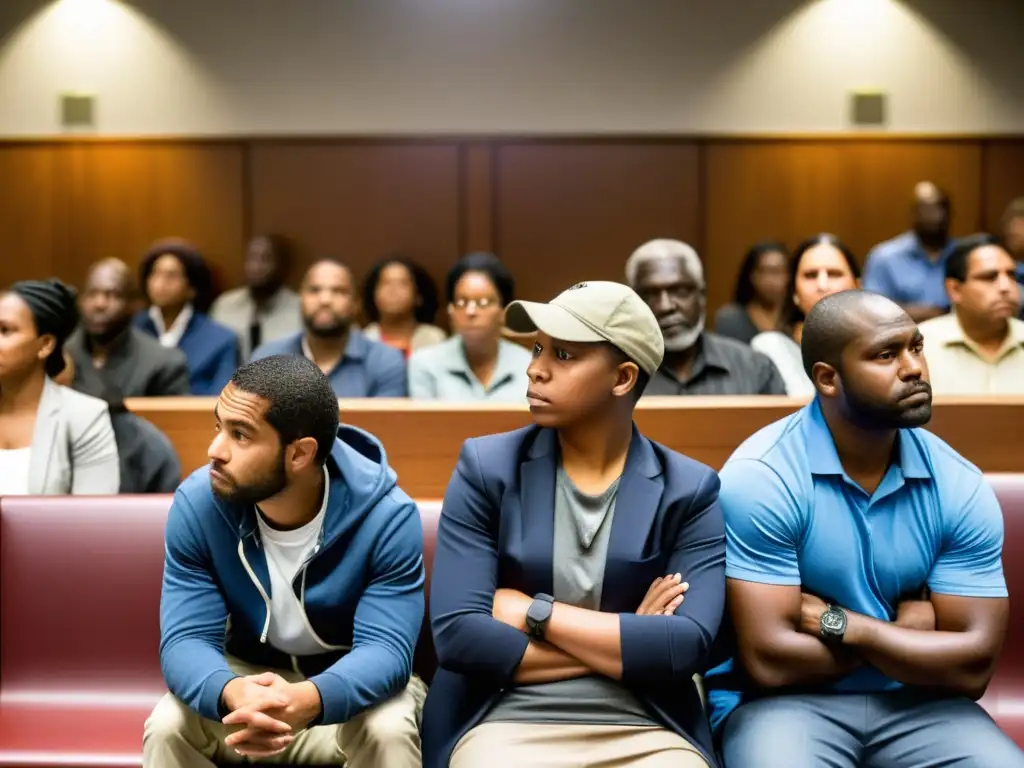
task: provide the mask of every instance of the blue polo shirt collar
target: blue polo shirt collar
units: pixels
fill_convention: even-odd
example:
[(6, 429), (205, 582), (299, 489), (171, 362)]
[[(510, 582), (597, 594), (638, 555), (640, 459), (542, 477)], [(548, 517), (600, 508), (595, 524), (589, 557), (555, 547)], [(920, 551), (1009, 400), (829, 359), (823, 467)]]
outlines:
[[(907, 251), (919, 259), (931, 263), (931, 258), (921, 243), (916, 234), (912, 229), (905, 233), (906, 242), (912, 246)], [(954, 238), (950, 238), (940, 252), (938, 263), (944, 263), (956, 247), (957, 242)]]
[[(846, 476), (836, 450), (835, 445), (821, 409), (820, 400), (817, 395), (809, 405), (805, 407), (804, 431), (811, 474), (822, 475)], [(899, 454), (897, 462), (891, 469), (897, 469), (902, 478), (931, 479), (933, 474), (923, 453), (923, 448), (912, 429), (901, 429), (897, 437)]]
[[(365, 358), (368, 351), (368, 341), (362, 333), (354, 329), (350, 329), (345, 349), (340, 360), (337, 362), (339, 367), (344, 360), (362, 361)], [(300, 333), (297, 339), (298, 345), (296, 353), (306, 357), (312, 359), (311, 351), (306, 340), (305, 333)]]

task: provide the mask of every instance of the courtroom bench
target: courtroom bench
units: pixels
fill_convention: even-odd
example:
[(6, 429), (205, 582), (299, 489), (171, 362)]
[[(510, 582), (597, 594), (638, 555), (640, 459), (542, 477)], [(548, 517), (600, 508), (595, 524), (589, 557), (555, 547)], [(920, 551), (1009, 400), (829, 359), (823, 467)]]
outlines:
[[(0, 497), (0, 766), (140, 766), (143, 722), (165, 689), (159, 663), (159, 604), (164, 556), (164, 529), (172, 495), (103, 497)], [(418, 502), (423, 528), (427, 595), (441, 502)], [(436, 665), (428, 623), (425, 619), (414, 661), (414, 670), (429, 683)]]
[[(520, 428), (532, 422), (526, 405), (442, 403), (401, 399), (339, 400), (341, 420), (375, 434), (382, 442), (403, 490), (414, 498), (442, 498), (465, 439)], [(649, 438), (718, 470), (741, 442), (759, 429), (803, 407), (805, 399), (761, 396), (757, 397), (643, 397), (636, 412), (637, 425)], [(1024, 452), (1018, 449), (1018, 426), (1024, 424), (1024, 397), (993, 398), (937, 398), (930, 429), (985, 472), (1024, 472)], [(127, 400), (128, 408), (161, 428), (174, 445), (186, 474), (207, 463), (207, 449), (214, 435), (213, 398), (145, 398)]]
[[(8, 497), (0, 499), (0, 766), (140, 766), (143, 722), (165, 689), (158, 660), (158, 609), (164, 551), (163, 532), (171, 496), (123, 497)], [(1024, 747), (1024, 613), (1011, 611), (1009, 633), (991, 685), (982, 703), (1016, 742)], [(1005, 571), (1011, 594), (1024, 590), (1024, 475), (989, 475), (1002, 505), (1006, 526)], [(440, 503), (419, 502), (424, 532), (424, 556), (429, 588)], [(426, 620), (416, 655), (415, 670), (429, 681), (436, 664)]]

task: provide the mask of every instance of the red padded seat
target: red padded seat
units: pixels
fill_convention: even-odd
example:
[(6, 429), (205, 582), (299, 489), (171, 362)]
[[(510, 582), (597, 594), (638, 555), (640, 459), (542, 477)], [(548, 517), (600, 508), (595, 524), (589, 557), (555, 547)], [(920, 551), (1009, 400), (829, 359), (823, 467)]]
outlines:
[(1024, 596), (1024, 474), (986, 474), (1000, 502), (1004, 517), (1005, 539), (1003, 558), (1004, 570), (1011, 599), (1008, 632), (994, 676), (986, 695), (981, 702), (1001, 727), (1020, 746), (1024, 748), (1024, 639), (1024, 605), (1020, 602)]
[[(140, 766), (143, 722), (165, 689), (159, 665), (159, 599), (164, 551), (164, 529), (171, 496), (102, 497), (7, 497), (0, 500), (0, 766)], [(441, 502), (421, 504), (428, 585)], [(436, 666), (427, 621), (416, 657), (416, 671), (429, 680)]]

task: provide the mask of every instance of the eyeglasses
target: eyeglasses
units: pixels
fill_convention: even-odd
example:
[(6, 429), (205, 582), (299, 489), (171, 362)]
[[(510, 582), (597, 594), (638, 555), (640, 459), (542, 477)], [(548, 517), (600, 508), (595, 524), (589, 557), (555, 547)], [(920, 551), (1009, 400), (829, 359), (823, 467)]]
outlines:
[(461, 298), (454, 301), (452, 306), (461, 311), (468, 309), (472, 305), (475, 309), (483, 310), (498, 305), (498, 300), (491, 298), (486, 297), (478, 299), (469, 299)]

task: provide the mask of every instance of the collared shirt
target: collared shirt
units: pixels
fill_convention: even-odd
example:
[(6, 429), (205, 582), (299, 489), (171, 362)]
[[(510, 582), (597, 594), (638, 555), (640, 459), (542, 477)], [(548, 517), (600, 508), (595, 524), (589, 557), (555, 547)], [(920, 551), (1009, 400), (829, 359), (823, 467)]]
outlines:
[[(259, 308), (247, 286), (223, 293), (214, 303), (210, 311), (211, 318), (233, 330), (239, 337), (242, 359), (247, 361), (254, 347), (264, 343), (275, 341), (302, 331), (300, 300), (298, 294), (286, 287), (282, 287)], [(258, 328), (259, 343), (253, 345), (253, 326)]]
[(786, 389), (782, 378), (772, 362), (764, 355), (754, 351), (749, 346), (732, 339), (706, 332), (699, 337), (689, 379), (684, 382), (678, 380), (673, 372), (663, 365), (651, 379), (643, 395), (786, 395)]
[(190, 394), (189, 370), (186, 356), (180, 349), (163, 347), (156, 339), (134, 327), (128, 327), (110, 346), (102, 368), (95, 367), (89, 340), (81, 328), (77, 329), (64, 345), (74, 361), (76, 370), (73, 388), (97, 396), (107, 388), (115, 390), (123, 397), (185, 396)]
[(194, 310), (192, 304), (186, 304), (174, 320), (169, 328), (165, 326), (162, 312), (155, 306), (149, 306), (148, 314), (156, 330), (158, 340), (163, 347), (170, 348), (177, 348), (188, 327), (189, 322), (194, 314)]
[(955, 313), (951, 313), (918, 324), (925, 341), (925, 355), (928, 365), (931, 384), (935, 394), (946, 395), (1024, 394), (1024, 322), (1015, 318), (1009, 319), (1008, 333), (1000, 349), (992, 359), (983, 353), (978, 345), (964, 333)]
[[(894, 621), (898, 603), (928, 587), (932, 592), (963, 597), (1001, 598), (1008, 595), (1002, 568), (1003, 522), (998, 501), (979, 470), (937, 437), (922, 429), (900, 429), (894, 459), (873, 494), (862, 489), (844, 470), (817, 398), (803, 409), (758, 431), (741, 445), (722, 468), (719, 500), (727, 526), (726, 577), (756, 583), (798, 587), (852, 611), (884, 621)], [(713, 727), (719, 727), (727, 714), (743, 700), (748, 682), (726, 662), (705, 676)], [(833, 684), (821, 684), (821, 691), (878, 692), (902, 686), (867, 664)]]
[(923, 248), (914, 232), (910, 231), (875, 246), (869, 254), (864, 268), (863, 289), (881, 294), (901, 304), (908, 305), (916, 304), (945, 308), (950, 306), (945, 287), (945, 261), (956, 245), (951, 239), (943, 249), (939, 258), (933, 261)]
[(487, 401), (508, 402), (525, 402), (529, 383), (527, 370), (532, 360), (531, 352), (517, 344), (503, 339), (499, 340), (497, 362), (489, 384), (485, 387), (477, 378), (466, 359), (462, 339), (457, 335), (441, 343), (414, 352), (409, 361), (409, 390), (411, 398), (463, 402)]
[[(388, 397), (406, 397), (406, 378), (405, 361), (401, 352), (382, 344), (368, 340), (357, 330), (350, 328), (344, 352), (331, 371), (327, 374), (336, 395), (341, 398)], [(264, 344), (254, 351), (251, 359), (256, 360), (278, 354), (303, 355), (311, 359), (303, 332), (286, 338)]]

